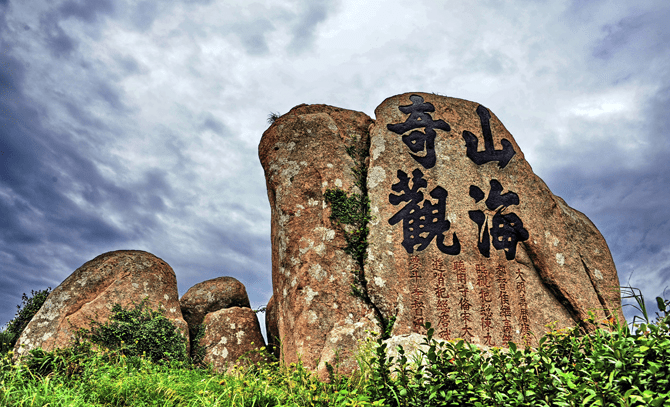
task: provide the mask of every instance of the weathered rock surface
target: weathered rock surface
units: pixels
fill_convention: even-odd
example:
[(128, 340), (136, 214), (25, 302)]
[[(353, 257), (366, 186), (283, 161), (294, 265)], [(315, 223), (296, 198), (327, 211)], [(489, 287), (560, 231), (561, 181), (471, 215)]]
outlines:
[(435, 336), (442, 339), (461, 338), (482, 346), (505, 346), (508, 341), (535, 344), (546, 330), (545, 325), (557, 320), (559, 328), (578, 324), (588, 331), (594, 327), (586, 321), (591, 311), (600, 319), (616, 315), (623, 322), (617, 273), (606, 242), (592, 222), (552, 193), (543, 181), (535, 175), (513, 137), (489, 110), (474, 102), (422, 93), (408, 93), (386, 99), (375, 111), (376, 121), (372, 127), (368, 187), (372, 213), (366, 274), (373, 303), (387, 316), (396, 315), (392, 336), (420, 332), (424, 322), (430, 321), (435, 329)]
[(277, 316), (277, 309), (274, 302), (274, 296), (271, 296), (266, 307), (265, 320), (267, 339), (268, 337), (267, 347), (269, 352), (272, 353), (278, 360), (280, 357), (279, 338), (279, 334)]
[(122, 250), (105, 253), (84, 264), (76, 270), (55, 289), (51, 292), (46, 301), (27, 326), (19, 338), (14, 349), (16, 358), (26, 355), (29, 350), (40, 347), (48, 351), (69, 346), (74, 333), (79, 328), (89, 328), (91, 319), (103, 323), (107, 321), (115, 302), (127, 308), (139, 303), (146, 298), (149, 308), (165, 310), (165, 316), (170, 319), (187, 339), (187, 325), (182, 316), (179, 303), (176, 276), (171, 267), (161, 259), (145, 251)]
[[(556, 196), (532, 170), (511, 134), (488, 109), (474, 102), (422, 93), (409, 93), (388, 98), (375, 111), (375, 123), (362, 113), (321, 105), (300, 105), (278, 119), (264, 134), (258, 150), (265, 173), (272, 214), (273, 298), (284, 363), (296, 362), (298, 353), (307, 367), (317, 369), (323, 378), (323, 361), (333, 364), (335, 351), (339, 349), (347, 364), (343, 372), (356, 368), (351, 356), (368, 330), (381, 331), (378, 321), (395, 320), (389, 340), (416, 342), (425, 322), (431, 322), (437, 339), (464, 339), (483, 348), (506, 347), (509, 341), (534, 345), (553, 322), (557, 328), (579, 325), (585, 332), (595, 328), (588, 320), (590, 311), (600, 320), (614, 316), (623, 321), (617, 272), (605, 240), (590, 220)], [(348, 192), (356, 192), (352, 161), (345, 148), (356, 143), (347, 135), (356, 134), (365, 145), (369, 132), (367, 187), (372, 216), (364, 274), (369, 297), (366, 301), (349, 295), (357, 263), (341, 249), (346, 246), (341, 229), (329, 219), (331, 208), (323, 199), (327, 189), (336, 187)]]
[(342, 372), (351, 371), (357, 367), (352, 351), (358, 340), (365, 336), (365, 329), (378, 330), (373, 310), (368, 304), (350, 294), (357, 263), (343, 249), (346, 245), (343, 234), (329, 218), (330, 210), (324, 199), (324, 193), (330, 188), (339, 188), (345, 191), (356, 191), (355, 177), (351, 169), (357, 164), (346, 152), (348, 146), (367, 147), (370, 118), (362, 113), (324, 105), (300, 105), (276, 120), (263, 135), (259, 147), (259, 154), (265, 173), (272, 216), (271, 233), (273, 252), (272, 263), (273, 295), (275, 304), (282, 359), (286, 363), (297, 362), (299, 354), (305, 366), (318, 370), (321, 377), (326, 376), (325, 362), (335, 365), (335, 355), (339, 350)]
[(227, 308), (236, 307), (243, 307), (250, 308), (250, 302), (245, 288), (243, 284), (235, 278), (225, 276), (208, 280), (197, 284), (192, 287), (184, 294), (180, 300), (181, 311), (184, 319), (188, 325), (192, 340), (196, 333), (195, 331), (198, 325), (202, 324), (206, 314)]
[(255, 312), (250, 308), (236, 307), (236, 306), (209, 313), (204, 317), (205, 333), (199, 344), (205, 349), (205, 356), (203, 360), (205, 364), (212, 364), (217, 371), (222, 373), (228, 371), (234, 366), (240, 357), (246, 354), (254, 363), (262, 359), (261, 354), (250, 352), (266, 345), (262, 336), (258, 319)]

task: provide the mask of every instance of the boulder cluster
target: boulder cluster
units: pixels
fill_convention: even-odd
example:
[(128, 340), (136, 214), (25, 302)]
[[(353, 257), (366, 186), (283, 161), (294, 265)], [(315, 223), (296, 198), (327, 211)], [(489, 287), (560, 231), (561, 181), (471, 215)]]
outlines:
[(114, 304), (127, 308), (144, 301), (152, 310), (162, 310), (188, 341), (190, 351), (196, 351), (194, 340), (202, 325), (204, 332), (197, 343), (204, 351), (204, 363), (211, 363), (217, 371), (225, 371), (231, 368), (239, 357), (258, 349), (265, 345), (256, 313), (251, 309), (245, 286), (233, 277), (220, 277), (197, 284), (191, 288), (179, 300), (175, 272), (166, 262), (150, 253), (142, 251), (123, 250), (105, 253), (84, 264), (52, 291), (41, 308), (35, 315), (19, 337), (14, 350), (15, 358), (19, 358), (38, 347), (48, 351), (69, 346), (79, 328), (89, 328), (92, 320), (101, 323), (107, 322)]
[[(275, 120), (264, 133), (259, 146), (259, 158), (264, 169), (271, 212), (272, 276), (273, 294), (266, 308), (267, 349), (285, 364), (299, 361), (325, 379), (329, 364), (345, 374), (357, 369), (356, 353), (362, 341), (381, 335), (393, 350), (398, 343), (416, 346), (430, 321), (437, 339), (462, 339), (483, 348), (507, 347), (509, 342), (534, 346), (548, 329), (578, 326), (585, 332), (594, 330), (593, 318), (623, 320), (617, 272), (605, 239), (586, 215), (570, 207), (535, 174), (512, 135), (489, 109), (475, 102), (431, 94), (415, 92), (390, 97), (375, 109), (375, 121), (363, 113), (325, 105), (299, 105)], [(113, 251), (99, 256), (80, 267), (50, 294), (18, 340), (15, 350), (17, 357), (38, 346), (47, 350), (68, 345), (76, 328), (85, 327), (90, 320), (105, 321), (115, 303), (127, 306), (145, 299), (153, 309), (161, 308), (195, 348), (195, 338), (205, 353), (204, 361), (225, 372), (242, 355), (265, 345), (256, 314), (251, 308), (245, 287), (233, 277), (222, 277), (196, 284), (179, 300), (174, 271), (162, 259), (142, 251)]]

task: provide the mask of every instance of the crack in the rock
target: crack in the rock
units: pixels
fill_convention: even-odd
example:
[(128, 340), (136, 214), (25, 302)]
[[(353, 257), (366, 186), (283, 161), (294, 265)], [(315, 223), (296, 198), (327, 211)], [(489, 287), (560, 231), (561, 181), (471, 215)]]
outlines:
[[(380, 326), (382, 339), (389, 339), (390, 331), (395, 320), (394, 316), (387, 319), (376, 304), (371, 299), (368, 290), (368, 284), (365, 274), (365, 268), (367, 255), (370, 215), (370, 201), (367, 188), (367, 175), (368, 169), (366, 160), (369, 156), (370, 142), (369, 134), (366, 135), (364, 146), (357, 148), (356, 144), (347, 147), (347, 153), (355, 161), (355, 166), (351, 168), (356, 178), (355, 184), (361, 193), (352, 193), (351, 196), (341, 189), (328, 189), (325, 194), (325, 199), (331, 206), (331, 219), (340, 224), (348, 244), (343, 250), (352, 257), (357, 265), (357, 270), (354, 270), (354, 282), (351, 286), (351, 294), (360, 299), (372, 309)], [(354, 226), (352, 231), (348, 231), (342, 225)]]

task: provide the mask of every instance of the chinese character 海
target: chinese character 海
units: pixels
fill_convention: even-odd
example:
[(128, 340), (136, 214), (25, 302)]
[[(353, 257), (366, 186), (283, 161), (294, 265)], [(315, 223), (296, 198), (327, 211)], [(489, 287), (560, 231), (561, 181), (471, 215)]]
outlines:
[[(507, 261), (515, 258), (517, 242), (527, 240), (529, 236), (528, 231), (523, 227), (523, 223), (519, 217), (514, 213), (503, 214), (509, 205), (519, 205), (519, 198), (517, 194), (511, 191), (501, 195), (503, 188), (499, 181), (494, 179), (490, 181), (490, 192), (488, 197), (485, 202), (488, 209), (496, 212), (492, 217), (492, 225), (490, 231), (488, 225), (488, 215), (481, 210), (469, 211), (469, 218), (478, 225), (479, 231), (478, 247), (481, 254), (486, 257), (490, 257), (490, 249), (491, 239), (493, 245), (496, 250), (504, 250)], [(477, 202), (481, 201), (485, 195), (481, 189), (473, 185), (470, 188), (470, 196)]]
[(478, 153), (478, 138), (472, 133), (468, 131), (464, 131), (462, 136), (466, 143), (467, 155), (472, 161), (479, 165), (492, 161), (498, 161), (499, 168), (504, 168), (515, 154), (512, 144), (506, 139), (501, 139), (502, 150), (495, 150), (490, 125), (490, 114), (487, 108), (479, 104), (476, 111), (480, 119), (484, 140), (485, 150)]
[(398, 170), (397, 175), (399, 182), (392, 185), (392, 189), (401, 195), (389, 194), (389, 202), (394, 205), (398, 205), (402, 202), (408, 203), (388, 220), (389, 224), (394, 225), (403, 220), (403, 240), (402, 245), (409, 254), (413, 253), (417, 244), (417, 251), (425, 250), (435, 237), (438, 249), (446, 254), (455, 255), (460, 254), (460, 244), (455, 232), (453, 236), (453, 244), (449, 246), (445, 245), (446, 237), (444, 233), (450, 229), (450, 222), (446, 218), (446, 200), (448, 193), (444, 188), (438, 186), (429, 193), (431, 197), (438, 200), (437, 204), (433, 204), (429, 199), (424, 200), (424, 194), (418, 190), (427, 187), (427, 183), (423, 178), (423, 174), (419, 169), (415, 169), (412, 174), (412, 188), (409, 187), (409, 177), (404, 171)]
[[(412, 105), (399, 106), (399, 110), (404, 113), (410, 115), (404, 123), (388, 124), (387, 129), (402, 136), (402, 140), (413, 153), (421, 152), (425, 150), (426, 154), (423, 156), (412, 154), (410, 155), (426, 169), (434, 167), (436, 162), (434, 147), (434, 142), (436, 135), (435, 129), (447, 131), (451, 130), (450, 125), (442, 120), (434, 121), (428, 112), (435, 112), (434, 106), (430, 103), (424, 102), (424, 99), (418, 95), (412, 95), (410, 98)], [(425, 128), (425, 133), (416, 130), (418, 128)], [(414, 130), (409, 135), (402, 135), (410, 130)]]

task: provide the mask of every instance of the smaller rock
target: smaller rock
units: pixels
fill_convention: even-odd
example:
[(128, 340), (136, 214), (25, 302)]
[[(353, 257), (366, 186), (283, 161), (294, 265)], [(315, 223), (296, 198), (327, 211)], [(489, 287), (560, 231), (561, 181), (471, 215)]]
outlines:
[(239, 281), (232, 277), (219, 277), (196, 284), (192, 287), (181, 297), (180, 301), (181, 311), (185, 321), (188, 323), (191, 339), (192, 341), (197, 332), (195, 332), (198, 325), (202, 324), (205, 317), (208, 313), (214, 312), (222, 309), (234, 307), (243, 307), (250, 308), (250, 302), (244, 285)]
[(263, 359), (260, 352), (250, 352), (266, 345), (262, 336), (258, 319), (255, 312), (251, 308), (233, 307), (208, 313), (204, 319), (205, 333), (199, 344), (205, 349), (205, 356), (203, 360), (204, 364), (212, 364), (213, 368), (220, 373), (228, 371), (235, 365), (239, 358), (246, 354), (252, 362), (257, 362)]
[(266, 307), (265, 322), (268, 342), (267, 346), (268, 352), (274, 355), (279, 361), (280, 355), (280, 344), (279, 331), (277, 317), (277, 312), (273, 296), (272, 295)]

